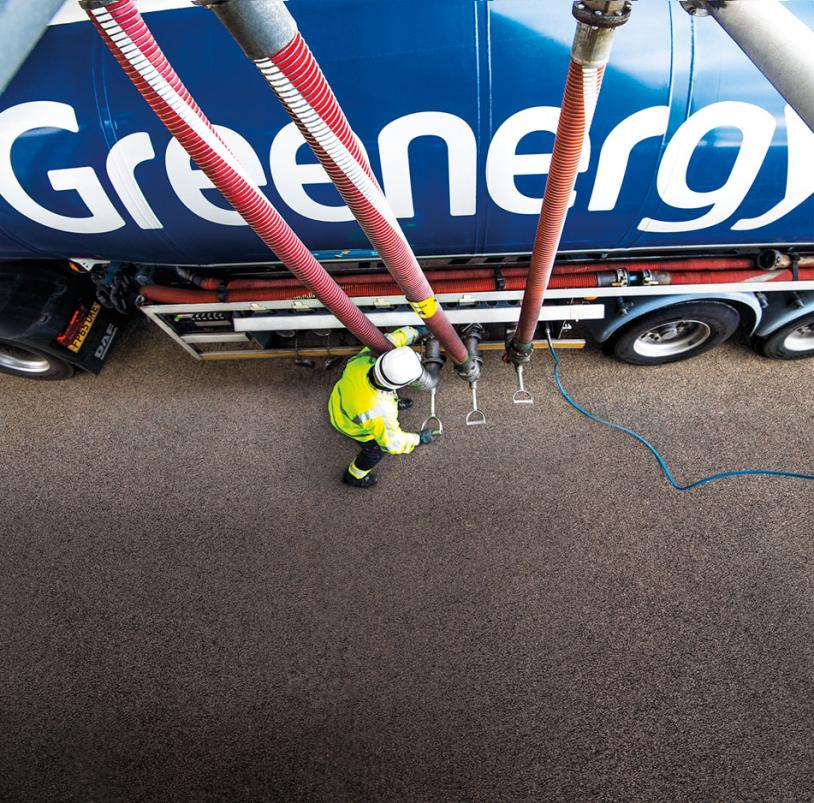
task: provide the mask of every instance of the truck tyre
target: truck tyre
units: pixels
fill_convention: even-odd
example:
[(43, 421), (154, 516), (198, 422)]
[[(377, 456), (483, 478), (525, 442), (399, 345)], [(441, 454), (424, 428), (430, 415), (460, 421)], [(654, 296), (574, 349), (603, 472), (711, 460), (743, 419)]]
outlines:
[(31, 347), (22, 345), (13, 341), (0, 339), (0, 372), (28, 379), (51, 380), (69, 379), (74, 373), (74, 367), (65, 361)]
[(788, 360), (797, 359), (814, 356), (814, 313), (809, 313), (785, 325), (767, 337), (753, 339), (753, 346), (757, 352), (768, 358)]
[(733, 306), (717, 301), (696, 301), (679, 303), (642, 316), (625, 327), (604, 345), (604, 350), (622, 361), (639, 365), (656, 365), (679, 361), (700, 355), (727, 340), (736, 330), (740, 322), (740, 314)]

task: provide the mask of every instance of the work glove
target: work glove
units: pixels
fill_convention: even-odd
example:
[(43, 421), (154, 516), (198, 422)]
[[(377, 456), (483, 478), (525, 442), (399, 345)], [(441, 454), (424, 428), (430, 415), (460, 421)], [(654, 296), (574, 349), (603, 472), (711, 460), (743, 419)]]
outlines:
[(430, 428), (426, 428), (420, 431), (419, 438), (419, 444), (424, 445), (431, 443), (433, 440), (433, 433)]

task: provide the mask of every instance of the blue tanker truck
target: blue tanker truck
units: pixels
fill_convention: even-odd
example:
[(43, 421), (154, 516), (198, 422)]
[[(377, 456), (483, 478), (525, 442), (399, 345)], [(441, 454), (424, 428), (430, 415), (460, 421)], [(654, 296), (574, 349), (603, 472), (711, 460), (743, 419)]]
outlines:
[[(66, 2), (0, 98), (0, 372), (40, 379), (68, 378), (76, 369), (98, 373), (129, 316), (139, 310), (197, 360), (337, 357), (358, 350), (359, 340), (318, 289), (305, 285), (296, 265), (312, 261), (375, 328), (386, 329), (425, 320), (432, 312), (410, 293), (354, 218), (368, 201), (378, 223), (404, 235), (386, 246), (410, 250), (457, 334), (477, 333), (479, 349), (503, 349), (519, 320), (544, 192), (552, 166), (574, 33), (571, 3), (514, 0), (288, 0), (287, 7), (354, 131), (336, 146), (372, 171), (345, 187), (325, 168), (331, 147), (278, 98), (296, 84), (281, 59), (256, 59), (216, 1), (141, 0), (137, 5), (165, 61), (139, 36), (123, 0)], [(717, 21), (703, 15), (703, 3), (638, 0), (615, 40), (574, 166), (577, 174), (533, 342), (549, 330), (561, 346), (578, 346), (589, 338), (620, 359), (646, 366), (693, 357), (744, 329), (757, 352), (789, 360), (814, 355), (814, 136), (798, 106), (784, 98)], [(230, 175), (272, 208), (304, 249), (288, 260), (226, 198), (179, 133), (171, 135), (163, 115), (201, 113), (188, 124), (230, 164)], [(781, 7), (805, 27), (814, 25), (813, 0), (788, 0)], [(174, 111), (166, 86), (191, 105)]]

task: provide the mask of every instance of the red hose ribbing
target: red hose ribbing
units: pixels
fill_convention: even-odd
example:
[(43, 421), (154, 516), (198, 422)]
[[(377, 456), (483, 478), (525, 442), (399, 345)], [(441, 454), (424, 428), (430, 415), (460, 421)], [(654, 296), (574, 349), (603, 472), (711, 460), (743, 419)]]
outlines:
[(594, 103), (598, 95), (604, 71), (602, 67), (596, 68), (595, 87), (586, 86), (585, 68), (571, 60), (569, 67), (562, 107), (531, 260), (529, 277), (514, 342), (525, 345), (531, 342), (539, 319), (539, 313), (550, 278), (568, 211), (570, 198), (575, 184), (585, 138), (589, 124), (585, 95), (586, 91), (595, 92)]
[[(242, 288), (229, 285), (223, 290), (174, 288), (157, 285), (146, 285), (139, 290), (145, 298), (158, 303), (211, 303), (219, 301), (232, 302), (275, 300), (287, 300), (312, 298), (314, 294), (305, 288), (287, 285), (274, 286), (271, 282), (262, 287), (252, 288)], [(400, 287), (392, 279), (379, 281), (365, 281), (345, 284), (343, 288), (350, 297), (394, 296), (402, 295)], [(497, 283), (493, 277), (486, 279), (440, 281), (436, 287), (438, 293), (460, 293), (493, 292), (497, 289)], [(551, 287), (557, 289), (589, 288), (598, 286), (600, 274), (579, 275), (552, 278)], [(524, 290), (526, 282), (524, 276), (505, 279), (505, 290)], [(614, 274), (603, 274), (606, 278)]]
[[(744, 271), (724, 271), (711, 273), (698, 271), (677, 272), (670, 275), (672, 285), (689, 284), (735, 283), (751, 280), (770, 282), (793, 281), (795, 276), (791, 270), (774, 271), (757, 271), (753, 269)], [(814, 269), (800, 269), (798, 273), (798, 280), (814, 280)]]
[[(434, 297), (433, 291), (384, 196), (349, 124), (318, 64), (301, 35), (297, 34), (288, 44), (267, 59), (257, 60), (257, 65), (305, 138), (390, 272), (410, 302), (424, 302)], [(466, 348), (448, 320), (441, 306), (437, 305), (426, 312), (425, 323), (458, 364), (468, 359)]]
[[(611, 272), (618, 267), (632, 273), (646, 271), (664, 271), (668, 272), (694, 270), (723, 271), (755, 268), (754, 260), (749, 258), (706, 258), (665, 261), (627, 261), (555, 265), (552, 277)], [(480, 279), (489, 279), (499, 275), (505, 280), (519, 277), (526, 278), (528, 274), (528, 267), (502, 267), (497, 265), (495, 269), (484, 268), (462, 269), (439, 269), (426, 271), (425, 275), (431, 282), (443, 282), (453, 280), (466, 281)], [(255, 289), (291, 287), (300, 289), (303, 285), (297, 278), (284, 277), (280, 278), (238, 279), (225, 282), (226, 289)], [(348, 285), (386, 283), (391, 279), (389, 274), (380, 272), (334, 275), (335, 281), (343, 288)], [(224, 286), (222, 279), (207, 277), (200, 280), (199, 286), (203, 289), (217, 290)], [(572, 287), (591, 286), (582, 284), (566, 285)], [(800, 265), (805, 265), (802, 259)]]
[(755, 261), (751, 258), (697, 258), (691, 259), (640, 261), (619, 261), (612, 263), (588, 263), (555, 265), (553, 275), (588, 273), (611, 269), (617, 267), (633, 272), (646, 270), (658, 271), (706, 270), (711, 271), (749, 269), (755, 267)]
[(263, 241), (283, 262), (359, 340), (378, 352), (389, 350), (393, 346), (361, 312), (317, 261), (266, 198), (250, 180), (190, 95), (159, 48), (132, 0), (120, 0), (107, 7), (87, 11), (89, 17), (107, 46), (140, 93), (172, 134), (229, 202), (249, 224)]
[[(262, 287), (250, 288), (233, 287), (231, 282), (225, 290), (188, 289), (151, 285), (143, 286), (140, 292), (145, 298), (157, 303), (216, 303), (220, 301), (235, 302), (274, 300), (289, 300), (315, 297), (305, 288), (292, 286), (283, 280), (260, 280), (266, 282)], [(793, 280), (792, 270), (761, 272), (753, 270), (735, 271), (685, 271), (672, 273), (670, 277), (672, 285), (736, 283), (758, 278), (768, 282)], [(401, 295), (399, 285), (380, 274), (375, 274), (364, 280), (345, 283), (344, 288), (350, 297), (364, 297)], [(497, 289), (497, 282), (492, 278), (440, 281), (435, 288), (440, 293), (459, 293), (492, 292)], [(551, 289), (585, 289), (599, 286), (600, 278), (607, 279), (613, 277), (614, 273), (600, 273), (558, 276), (553, 276), (549, 285)], [(522, 276), (505, 278), (505, 290), (514, 291), (526, 289), (526, 279)], [(814, 280), (814, 269), (803, 269), (798, 272), (798, 279), (807, 281)]]

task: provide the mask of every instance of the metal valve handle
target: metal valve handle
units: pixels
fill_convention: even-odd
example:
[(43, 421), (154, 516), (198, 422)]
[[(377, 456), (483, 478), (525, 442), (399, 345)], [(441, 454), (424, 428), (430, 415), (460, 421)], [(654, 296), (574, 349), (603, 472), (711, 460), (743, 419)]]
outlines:
[(467, 426), (486, 425), (486, 415), (478, 408), (477, 389), (477, 381), (470, 383), (470, 385), (472, 396), (472, 404), (473, 408), (467, 415), (465, 421)]
[(525, 388), (523, 375), (524, 367), (521, 363), (516, 366), (516, 371), (518, 384), (518, 388), (513, 395), (513, 404), (534, 404), (533, 394)]
[(437, 429), (432, 430), (434, 436), (439, 436), (443, 434), (443, 425), (441, 420), (436, 413), (436, 398), (437, 388), (433, 387), (430, 392), (430, 415), (421, 423), (421, 429), (423, 430), (431, 426), (431, 422), (437, 422)]

